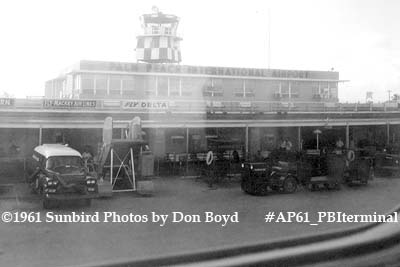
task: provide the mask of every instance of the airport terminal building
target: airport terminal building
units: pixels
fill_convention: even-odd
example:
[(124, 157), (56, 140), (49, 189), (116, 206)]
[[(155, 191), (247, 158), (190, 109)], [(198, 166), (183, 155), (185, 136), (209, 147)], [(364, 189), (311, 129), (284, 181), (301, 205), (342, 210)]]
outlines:
[(94, 99), (135, 99), (186, 100), (193, 101), (202, 100), (219, 102), (228, 101), (235, 101), (244, 102), (248, 101), (285, 102), (338, 102), (339, 73), (332, 71), (313, 71), (241, 68), (192, 66), (173, 64), (162, 64), (89, 61), (83, 60), (64, 71), (59, 77), (45, 82), (45, 98)]
[(82, 152), (84, 147), (91, 146), (94, 156), (101, 145), (103, 124), (107, 117), (113, 117), (113, 138), (122, 138), (129, 122), (136, 116), (141, 117), (143, 134), (158, 162), (182, 163), (201, 158), (207, 151), (215, 149), (213, 139), (225, 140), (230, 147), (224, 148), (228, 154), (234, 150), (238, 151), (242, 159), (250, 158), (262, 151), (270, 151), (279, 147), (283, 139), (289, 139), (293, 145), (293, 150), (315, 149), (317, 134), (320, 146), (333, 146), (337, 138), (344, 140), (346, 149), (369, 143), (379, 148), (398, 141), (399, 119), (400, 110), (397, 104), (387, 103), (340, 103), (338, 97), (339, 86), (344, 81), (339, 79), (339, 72), (332, 71), (264, 69), (182, 65), (179, 44), (181, 39), (176, 32), (179, 19), (175, 16), (156, 12), (142, 16), (143, 34), (137, 37), (136, 56), (139, 62), (133, 63), (83, 60), (65, 70), (59, 76), (45, 82), (45, 97), (41, 99), (0, 99), (0, 157), (9, 157), (23, 158), (28, 157), (36, 145), (46, 143), (66, 143)]

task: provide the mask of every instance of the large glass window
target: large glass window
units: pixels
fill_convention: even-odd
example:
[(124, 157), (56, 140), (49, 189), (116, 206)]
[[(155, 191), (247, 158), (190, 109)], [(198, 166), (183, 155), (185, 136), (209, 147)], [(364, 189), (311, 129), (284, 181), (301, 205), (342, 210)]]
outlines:
[(213, 79), (207, 81), (206, 86), (203, 87), (203, 96), (214, 97), (221, 97), (223, 96), (222, 79)]
[(148, 96), (155, 96), (156, 94), (156, 90), (157, 82), (156, 77), (148, 76), (146, 76), (145, 79), (145, 95)]
[(120, 95), (121, 91), (121, 80), (119, 79), (110, 79), (109, 85), (109, 89), (110, 95), (115, 96)]
[(244, 84), (245, 89), (245, 93), (244, 96), (247, 97), (255, 97), (255, 85), (256, 81), (254, 80), (245, 80), (245, 86)]
[(320, 86), (318, 82), (315, 82), (311, 83), (311, 88), (313, 96), (313, 99), (319, 99), (321, 98), (320, 91)]
[(291, 93), (290, 97), (293, 98), (298, 98), (300, 96), (300, 92), (303, 91), (307, 90), (307, 86), (308, 86), (306, 82), (298, 81), (291, 81), (290, 83)]
[(103, 78), (96, 78), (95, 83), (95, 89), (96, 95), (102, 96), (107, 95), (107, 79)]
[(93, 90), (94, 88), (94, 79), (92, 78), (82, 78), (81, 83), (81, 89), (84, 90)]
[(96, 81), (96, 90), (107, 90), (107, 79), (101, 78), (97, 78)]
[(333, 98), (337, 99), (338, 97), (338, 83), (336, 82), (331, 82), (330, 85), (330, 94), (331, 98)]
[(122, 85), (123, 95), (127, 95), (131, 96), (134, 95), (135, 84), (133, 79), (125, 79), (123, 80), (122, 81)]
[(164, 77), (160, 76), (158, 79), (157, 84), (158, 82), (157, 96), (168, 96), (168, 77)]
[(119, 79), (110, 79), (110, 90), (120, 90), (121, 88), (121, 80)]
[(289, 82), (287, 81), (281, 81), (280, 84), (280, 89), (281, 97), (286, 98), (290, 97), (289, 96)]
[(170, 91), (169, 89), (170, 94), (168, 95), (173, 96), (180, 96), (180, 82), (179, 78), (175, 77), (170, 77), (169, 79), (169, 83)]
[(134, 81), (132, 80), (123, 80), (122, 83), (122, 88), (124, 91), (127, 90), (134, 90)]
[(242, 86), (243, 87), (236, 87), (235, 93), (234, 93), (236, 97), (247, 98), (254, 97), (255, 95), (255, 81), (251, 80), (247, 80), (243, 82), (241, 80)]
[(194, 93), (198, 92), (200, 95), (204, 87), (206, 87), (207, 83), (207, 79), (203, 78), (185, 77), (186, 78), (182, 78), (182, 96), (190, 95)]

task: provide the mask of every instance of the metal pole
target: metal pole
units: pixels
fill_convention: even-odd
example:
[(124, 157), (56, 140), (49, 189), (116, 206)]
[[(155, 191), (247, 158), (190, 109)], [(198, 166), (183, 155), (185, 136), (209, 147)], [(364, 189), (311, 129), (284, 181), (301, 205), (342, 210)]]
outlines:
[(350, 144), (349, 135), (349, 125), (347, 122), (346, 127), (346, 149), (349, 149)]
[(249, 147), (249, 128), (250, 127), (246, 126), (245, 131), (245, 153), (246, 155), (245, 156), (246, 161), (248, 157)]
[(386, 130), (387, 134), (387, 141), (386, 142), (388, 146), (390, 142), (390, 125), (388, 121), (387, 124), (387, 132)]
[(135, 171), (134, 164), (133, 155), (133, 151), (131, 147), (130, 149), (131, 163), (132, 175), (132, 179), (133, 185), (132, 183), (133, 189), (135, 192), (136, 190), (136, 180)]
[(111, 152), (110, 163), (110, 184), (113, 185), (113, 180), (112, 182), (113, 174), (113, 148), (111, 148)]
[(267, 50), (268, 56), (268, 69), (270, 69), (271, 65), (271, 13), (269, 8), (268, 10), (268, 37), (267, 35), (268, 41), (268, 52)]
[(42, 143), (42, 127), (40, 124), (39, 129), (39, 145), (43, 144)]
[(189, 154), (189, 129), (187, 126), (186, 131), (186, 175), (188, 175), (188, 170)]
[(299, 126), (298, 129), (298, 150), (301, 151), (302, 149), (302, 145), (301, 130), (301, 126)]

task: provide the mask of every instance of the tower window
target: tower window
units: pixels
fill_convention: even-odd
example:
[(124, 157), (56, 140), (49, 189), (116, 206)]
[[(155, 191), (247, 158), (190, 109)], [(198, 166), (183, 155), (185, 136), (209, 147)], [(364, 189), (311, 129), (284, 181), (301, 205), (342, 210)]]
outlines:
[(152, 26), (152, 34), (159, 34), (159, 27), (157, 26)]
[(144, 48), (144, 38), (139, 38), (137, 41), (137, 48)]
[(154, 38), (152, 38), (151, 43), (151, 48), (159, 48), (160, 46), (160, 38), (158, 37)]

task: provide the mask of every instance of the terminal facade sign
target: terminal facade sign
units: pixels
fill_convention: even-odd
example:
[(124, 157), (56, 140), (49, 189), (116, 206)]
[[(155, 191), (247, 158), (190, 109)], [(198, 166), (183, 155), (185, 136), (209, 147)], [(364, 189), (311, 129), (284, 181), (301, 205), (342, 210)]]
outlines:
[(159, 101), (139, 100), (131, 100), (129, 101), (123, 101), (123, 103), (122, 107), (125, 109), (168, 109), (169, 107), (169, 102), (167, 101)]
[(46, 108), (95, 108), (96, 106), (96, 101), (94, 100), (70, 100), (50, 99), (45, 99), (43, 102), (43, 107)]
[[(250, 77), (292, 78), (309, 79), (316, 75), (319, 71), (290, 70), (272, 69), (244, 68), (222, 67), (200, 66), (179, 65), (173, 64), (151, 64), (135, 63), (113, 62), (101, 62), (81, 61), (80, 66), (80, 70), (114, 71), (119, 72), (131, 72), (154, 73), (188, 74), (199, 75), (233, 76)], [(331, 72), (332, 78), (333, 78), (339, 75), (335, 72)]]

